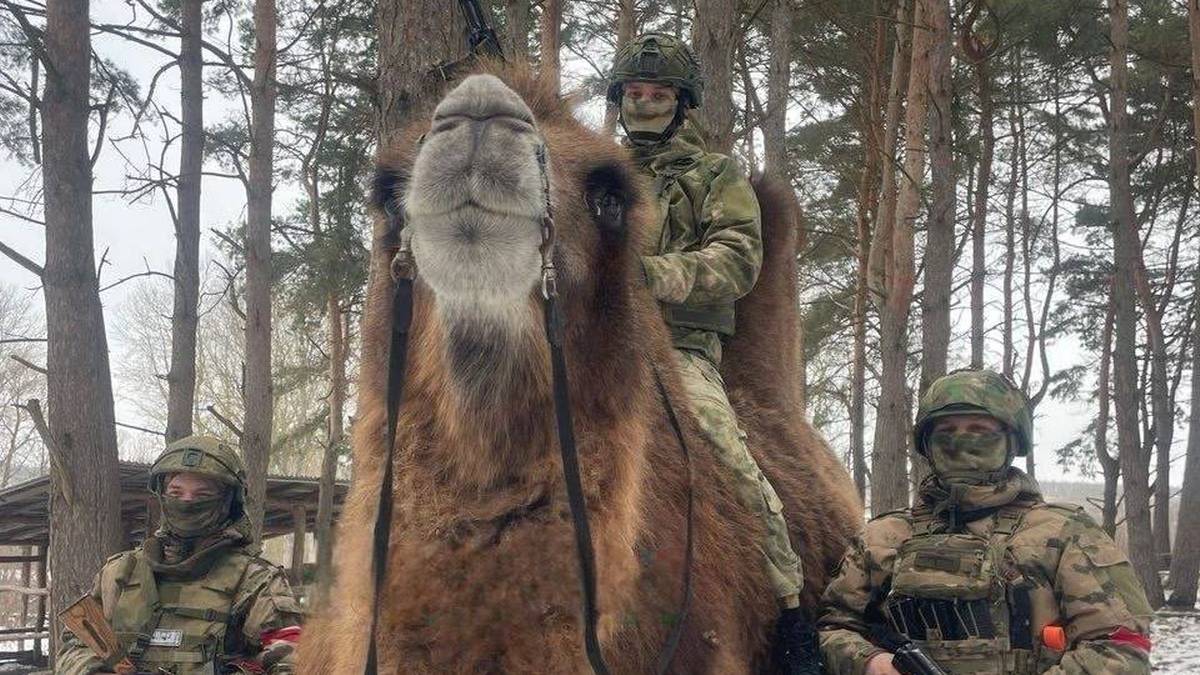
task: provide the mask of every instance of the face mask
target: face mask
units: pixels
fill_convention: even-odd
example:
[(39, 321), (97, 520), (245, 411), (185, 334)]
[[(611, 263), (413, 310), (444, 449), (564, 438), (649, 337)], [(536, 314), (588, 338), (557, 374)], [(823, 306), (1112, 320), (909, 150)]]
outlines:
[(988, 473), (998, 471), (1008, 463), (1008, 435), (1004, 431), (984, 432), (952, 432), (944, 431), (931, 434), (927, 440), (931, 463), (935, 471), (940, 474)]
[(675, 119), (678, 102), (676, 97), (672, 96), (659, 101), (641, 99), (635, 100), (625, 95), (622, 99), (621, 110), (621, 120), (631, 141), (638, 144), (654, 143), (663, 140), (663, 135)]
[(160, 497), (163, 519), (170, 531), (180, 537), (194, 537), (206, 535), (214, 531), (228, 520), (231, 503), (230, 494), (224, 494), (200, 500), (187, 501), (165, 495)]

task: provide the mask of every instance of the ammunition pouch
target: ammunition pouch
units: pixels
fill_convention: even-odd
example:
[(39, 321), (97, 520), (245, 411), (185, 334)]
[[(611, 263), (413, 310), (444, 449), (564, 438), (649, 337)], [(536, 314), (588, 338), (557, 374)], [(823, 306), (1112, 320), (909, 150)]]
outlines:
[(1038, 672), (1030, 625), (1029, 586), (1016, 570), (1007, 543), (1026, 509), (1018, 503), (999, 507), (993, 532), (986, 537), (966, 532), (938, 532), (941, 523), (923, 508), (914, 509), (913, 536), (899, 547), (895, 558), (890, 592), (883, 604), (884, 615), (895, 630), (909, 637), (947, 671), (991, 675)]

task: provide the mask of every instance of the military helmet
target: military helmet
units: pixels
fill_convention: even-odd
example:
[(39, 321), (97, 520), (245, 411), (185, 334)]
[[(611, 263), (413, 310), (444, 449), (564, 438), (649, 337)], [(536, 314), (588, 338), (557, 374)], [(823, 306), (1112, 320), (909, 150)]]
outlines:
[(651, 32), (636, 37), (617, 52), (608, 79), (607, 100), (616, 105), (620, 105), (624, 83), (631, 81), (642, 81), (673, 85), (679, 89), (681, 101), (685, 107), (697, 108), (701, 105), (704, 81), (700, 71), (700, 65), (692, 50), (685, 42), (665, 33)]
[(149, 477), (149, 490), (155, 494), (161, 494), (167, 477), (173, 474), (185, 472), (199, 474), (216, 480), (233, 488), (234, 492), (234, 511), (240, 513), (245, 501), (246, 483), (246, 470), (242, 459), (234, 447), (215, 437), (202, 435), (193, 435), (171, 442), (151, 467)]
[(913, 432), (914, 448), (922, 455), (928, 457), (926, 438), (930, 427), (937, 418), (955, 414), (986, 414), (1003, 423), (1014, 442), (1009, 448), (1018, 456), (1025, 456), (1032, 448), (1033, 421), (1029, 402), (1022, 390), (1007, 376), (988, 369), (962, 369), (950, 373), (933, 382), (920, 400)]

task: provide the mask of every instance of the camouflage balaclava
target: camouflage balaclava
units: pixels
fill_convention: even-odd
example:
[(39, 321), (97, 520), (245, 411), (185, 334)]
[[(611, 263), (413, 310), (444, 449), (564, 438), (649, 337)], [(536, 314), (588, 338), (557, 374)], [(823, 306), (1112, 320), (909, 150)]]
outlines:
[[(991, 370), (973, 369), (953, 372), (935, 381), (921, 398), (914, 430), (914, 444), (917, 452), (929, 459), (935, 473), (946, 482), (990, 483), (1003, 479), (1014, 457), (1027, 454), (1031, 447), (1032, 433), (1032, 419), (1027, 400), (1021, 390), (1006, 377)], [(951, 416), (987, 416), (999, 423), (998, 431), (968, 430), (969, 419), (964, 419), (954, 430), (934, 431), (937, 420)]]
[[(163, 529), (180, 539), (197, 539), (221, 530), (230, 522), (241, 518), (244, 508), (245, 470), (241, 459), (232, 447), (215, 438), (204, 436), (190, 436), (171, 443), (150, 469), (150, 490), (158, 497), (162, 512)], [(216, 481), (221, 487), (219, 494), (209, 498), (196, 500), (183, 500), (166, 495), (166, 488), (171, 477), (180, 473), (190, 473)]]
[[(687, 109), (700, 107), (704, 83), (698, 60), (686, 43), (668, 34), (652, 32), (638, 36), (617, 52), (609, 77), (607, 100), (620, 109), (619, 120), (630, 141), (636, 145), (651, 145), (670, 139), (684, 122)], [(670, 86), (675, 95), (658, 101), (635, 100), (624, 95), (625, 84), (636, 81)]]

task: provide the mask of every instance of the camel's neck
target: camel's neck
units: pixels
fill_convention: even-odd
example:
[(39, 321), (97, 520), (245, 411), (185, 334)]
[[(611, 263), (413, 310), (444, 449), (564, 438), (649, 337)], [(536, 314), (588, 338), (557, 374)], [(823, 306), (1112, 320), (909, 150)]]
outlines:
[[(406, 423), (423, 430), (421, 465), (434, 468), (449, 484), (481, 490), (507, 485), (557, 479), (546, 472), (558, 470), (552, 459), (558, 452), (549, 350), (540, 303), (531, 303), (505, 322), (447, 320), (440, 307), (419, 310), (414, 333), (412, 384), (405, 406)], [(627, 343), (628, 317), (610, 302), (597, 313), (592, 301), (576, 303), (567, 314), (565, 353), (573, 421), (581, 454), (640, 453), (638, 424), (639, 391), (647, 390), (648, 371)], [(597, 481), (608, 483), (620, 477), (594, 474)], [(591, 465), (608, 471), (607, 461)]]

